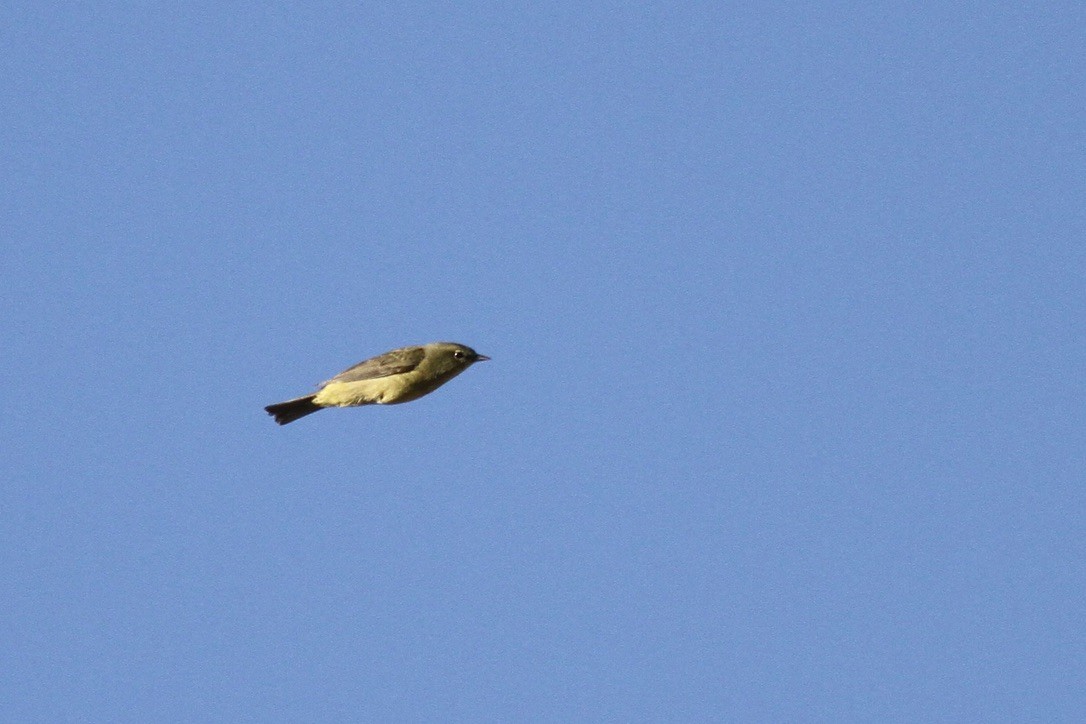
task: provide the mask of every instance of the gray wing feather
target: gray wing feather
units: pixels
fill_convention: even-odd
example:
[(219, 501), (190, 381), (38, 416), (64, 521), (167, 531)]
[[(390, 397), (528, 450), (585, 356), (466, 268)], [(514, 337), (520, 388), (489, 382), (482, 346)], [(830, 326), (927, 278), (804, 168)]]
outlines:
[(391, 351), (356, 364), (321, 384), (320, 389), (332, 383), (348, 382), (379, 378), (411, 371), (416, 368), (425, 356), (425, 350), (421, 347), (409, 347)]

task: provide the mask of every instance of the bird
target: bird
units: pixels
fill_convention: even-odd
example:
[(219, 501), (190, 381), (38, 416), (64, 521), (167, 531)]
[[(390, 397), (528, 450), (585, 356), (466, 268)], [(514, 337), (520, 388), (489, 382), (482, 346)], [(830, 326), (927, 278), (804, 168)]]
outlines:
[(281, 426), (328, 407), (349, 407), (373, 404), (397, 404), (415, 400), (435, 390), (477, 362), (490, 360), (466, 345), (453, 342), (435, 342), (428, 344), (398, 348), (356, 364), (321, 384), (315, 393), (269, 405), (263, 409)]

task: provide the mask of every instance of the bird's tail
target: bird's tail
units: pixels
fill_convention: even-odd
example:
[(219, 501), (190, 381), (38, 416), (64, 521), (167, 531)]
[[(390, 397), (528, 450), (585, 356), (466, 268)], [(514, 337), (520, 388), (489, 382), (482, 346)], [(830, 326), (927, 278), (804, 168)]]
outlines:
[(270, 405), (264, 408), (272, 416), (278, 424), (283, 425), (287, 424), (322, 409), (322, 407), (314, 403), (315, 394), (306, 396)]

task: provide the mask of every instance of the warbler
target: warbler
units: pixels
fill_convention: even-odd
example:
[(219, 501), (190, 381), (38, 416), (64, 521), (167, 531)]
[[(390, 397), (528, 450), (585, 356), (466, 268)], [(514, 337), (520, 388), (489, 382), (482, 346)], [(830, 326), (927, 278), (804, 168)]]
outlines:
[(282, 426), (327, 407), (348, 407), (375, 404), (396, 404), (415, 400), (433, 391), (477, 362), (491, 359), (462, 344), (448, 342), (437, 342), (429, 344), (399, 348), (360, 362), (321, 384), (316, 393), (270, 405), (264, 408)]

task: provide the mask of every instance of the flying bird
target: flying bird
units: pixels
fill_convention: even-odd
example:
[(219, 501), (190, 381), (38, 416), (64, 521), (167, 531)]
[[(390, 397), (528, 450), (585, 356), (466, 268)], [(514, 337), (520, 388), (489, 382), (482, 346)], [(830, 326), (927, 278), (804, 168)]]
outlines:
[(396, 404), (415, 400), (435, 390), (477, 362), (491, 359), (462, 344), (448, 342), (437, 342), (429, 344), (399, 348), (360, 362), (321, 384), (316, 393), (270, 405), (264, 408), (282, 426), (327, 407), (348, 407), (375, 404)]

